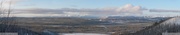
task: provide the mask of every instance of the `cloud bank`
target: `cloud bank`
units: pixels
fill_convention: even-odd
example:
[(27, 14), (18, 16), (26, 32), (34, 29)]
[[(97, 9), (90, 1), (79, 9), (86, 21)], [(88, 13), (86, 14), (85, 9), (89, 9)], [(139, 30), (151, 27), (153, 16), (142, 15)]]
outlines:
[(170, 10), (158, 9), (151, 9), (148, 11), (153, 12), (180, 12), (180, 10)]
[(149, 10), (149, 12), (180, 12), (179, 10), (170, 10), (156, 9), (150, 9), (144, 8), (140, 6), (135, 6), (131, 4), (127, 4), (121, 7), (112, 7), (98, 8), (93, 9), (85, 8), (75, 9), (77, 8), (63, 8), (55, 9), (41, 8), (36, 8), (22, 9), (14, 9), (12, 13), (10, 13), (16, 16), (28, 16), (26, 15), (31, 16), (86, 16), (90, 15), (97, 16), (103, 16), (118, 15), (143, 15), (143, 13), (146, 9), (146, 11)]
[(131, 4), (126, 4), (128, 5), (124, 5), (123, 7), (116, 7), (102, 8), (91, 9), (85, 8), (78, 9), (72, 8), (67, 8), (53, 9), (37, 8), (23, 9), (16, 9), (11, 13), (14, 14), (59, 14), (64, 15), (62, 14), (67, 15), (84, 15), (82, 16), (89, 15), (105, 15), (103, 16), (110, 15), (120, 15), (127, 14), (125, 15), (129, 14), (133, 15), (132, 14), (134, 15), (135, 14), (142, 14), (143, 10), (147, 10), (146, 9), (141, 7), (142, 6), (134, 6)]

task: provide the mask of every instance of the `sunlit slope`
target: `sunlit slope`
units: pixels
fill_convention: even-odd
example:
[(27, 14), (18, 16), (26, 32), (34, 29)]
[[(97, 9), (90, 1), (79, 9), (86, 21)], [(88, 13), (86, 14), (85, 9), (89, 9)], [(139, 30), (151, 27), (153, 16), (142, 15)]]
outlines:
[(180, 17), (173, 17), (175, 18), (171, 18), (169, 19), (156, 24), (155, 24), (152, 26), (148, 28), (144, 28), (146, 29), (133, 33), (128, 33), (123, 35), (160, 35), (164, 32), (178, 32), (180, 28)]

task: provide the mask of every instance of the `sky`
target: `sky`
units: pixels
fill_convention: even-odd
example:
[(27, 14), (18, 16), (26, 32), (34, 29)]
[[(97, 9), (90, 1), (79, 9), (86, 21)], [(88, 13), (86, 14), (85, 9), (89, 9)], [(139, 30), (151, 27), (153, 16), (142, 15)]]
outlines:
[[(180, 0), (12, 0), (13, 4), (12, 3), (11, 8), (13, 8), (13, 11), (11, 12), (12, 16), (26, 17), (30, 17), (47, 16), (176, 16), (180, 15)], [(5, 0), (3, 7), (6, 9), (7, 9), (9, 5), (8, 4), (10, 3), (6, 3), (11, 1), (7, 0)]]
[(38, 7), (42, 8), (40, 7), (45, 8), (97, 8), (112, 7), (118, 7), (128, 4), (138, 5), (149, 8), (158, 8), (167, 9), (171, 8), (172, 9), (176, 9), (180, 8), (179, 6), (180, 6), (178, 3), (180, 3), (180, 0), (27, 0), (29, 1), (20, 2), (21, 5), (30, 5), (30, 7)]

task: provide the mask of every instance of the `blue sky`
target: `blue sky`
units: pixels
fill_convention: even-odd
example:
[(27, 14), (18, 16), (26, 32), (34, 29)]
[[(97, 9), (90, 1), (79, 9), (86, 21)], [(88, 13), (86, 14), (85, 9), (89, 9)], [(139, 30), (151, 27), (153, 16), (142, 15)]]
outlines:
[[(167, 16), (173, 16), (180, 15), (180, 3), (179, 5), (180, 1), (180, 0), (19, 0), (14, 2), (16, 2), (16, 4), (14, 4), (13, 8), (16, 9), (21, 10), (19, 11), (15, 11), (16, 14), (23, 16), (27, 16), (28, 13), (28, 16), (34, 16), (36, 14), (40, 16), (44, 15), (42, 14), (46, 15), (49, 14), (47, 15), (51, 16), (52, 14), (57, 16), (59, 15), (72, 16), (76, 15), (74, 16), (84, 15), (82, 16), (87, 15), (95, 15), (93, 14), (102, 16), (109, 15), (107, 16), (112, 15), (134, 15), (138, 16), (136, 15), (151, 16), (153, 15), (158, 16), (156, 15), (160, 16), (164, 15), (163, 16), (169, 15)], [(144, 10), (150, 10), (152, 9), (158, 9), (158, 11), (178, 11), (176, 12), (144, 12)], [(46, 13), (44, 13), (45, 11)], [(51, 15), (49, 15), (50, 13)]]
[[(29, 5), (29, 7), (33, 7), (46, 8), (96, 8), (111, 7), (119, 7), (124, 5), (127, 4), (139, 5), (143, 7), (149, 8), (153, 8), (166, 9), (179, 9), (180, 7), (179, 8), (180, 4), (179, 6), (180, 0), (28, 0), (26, 1), (20, 2), (19, 5), (20, 6), (26, 5), (27, 7)], [(26, 7), (22, 7), (25, 8), (26, 8)]]

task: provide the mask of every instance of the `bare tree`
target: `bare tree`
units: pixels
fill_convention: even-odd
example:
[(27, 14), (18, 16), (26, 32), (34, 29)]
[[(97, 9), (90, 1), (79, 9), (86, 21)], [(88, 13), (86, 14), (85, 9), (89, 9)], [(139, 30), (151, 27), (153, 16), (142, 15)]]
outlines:
[[(4, 33), (5, 32), (7, 32), (5, 31), (10, 29), (8, 28), (14, 24), (10, 22), (12, 22), (12, 20), (10, 16), (12, 9), (11, 11), (12, 0), (1, 0), (0, 3), (0, 19), (1, 17), (0, 21), (1, 19), (0, 24), (5, 25), (6, 25), (6, 28), (2, 28), (0, 29), (5, 29)], [(4, 7), (6, 5), (3, 5), (7, 2), (8, 2), (7, 6), (8, 4), (8, 8)]]

